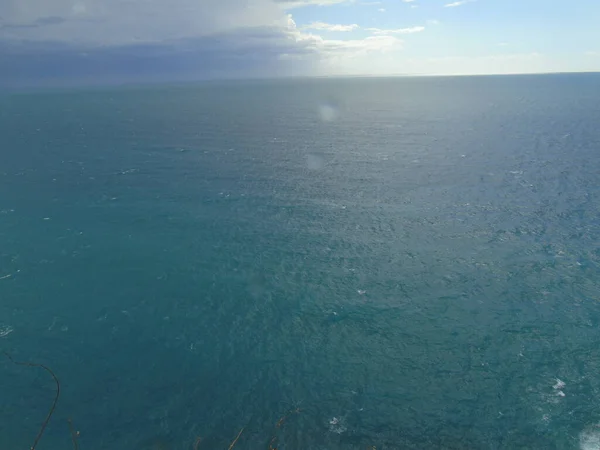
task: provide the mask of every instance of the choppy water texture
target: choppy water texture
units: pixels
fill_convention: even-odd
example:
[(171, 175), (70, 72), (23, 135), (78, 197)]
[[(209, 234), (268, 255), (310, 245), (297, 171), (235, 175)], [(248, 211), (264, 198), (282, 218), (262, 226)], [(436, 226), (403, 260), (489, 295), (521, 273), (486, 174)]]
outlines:
[[(17, 359), (46, 363), (63, 383), (60, 404), (43, 440), (45, 450), (70, 446), (66, 417), (74, 418), (82, 449), (190, 449), (198, 436), (201, 449), (225, 449), (243, 427), (236, 449), (266, 449), (275, 435), (280, 449), (600, 449), (600, 152), (600, 75), (549, 75), (510, 77), (291, 81), (5, 95), (0, 98), (0, 345)], [(28, 449), (54, 396), (52, 380), (42, 370), (15, 366), (5, 359), (0, 361), (0, 448)], [(278, 418), (300, 407), (277, 427)]]

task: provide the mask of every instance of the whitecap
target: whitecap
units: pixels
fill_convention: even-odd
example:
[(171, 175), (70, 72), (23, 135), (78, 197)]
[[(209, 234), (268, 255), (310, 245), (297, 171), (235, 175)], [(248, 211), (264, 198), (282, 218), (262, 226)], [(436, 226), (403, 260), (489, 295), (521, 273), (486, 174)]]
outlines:
[(329, 422), (329, 431), (339, 434), (344, 433), (347, 429), (347, 428), (344, 423), (344, 419), (343, 418), (333, 417)]
[(579, 438), (579, 445), (581, 450), (600, 450), (600, 424), (597, 424), (587, 428), (580, 433)]
[(4, 337), (8, 335), (14, 331), (14, 328), (8, 325), (0, 324), (0, 337)]

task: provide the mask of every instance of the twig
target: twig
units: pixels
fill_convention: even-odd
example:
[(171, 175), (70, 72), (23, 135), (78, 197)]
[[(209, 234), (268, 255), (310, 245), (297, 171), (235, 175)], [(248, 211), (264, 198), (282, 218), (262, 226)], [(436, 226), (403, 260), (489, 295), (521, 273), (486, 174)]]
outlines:
[(35, 450), (55, 410), (60, 394), (60, 383), (58, 379), (52, 370), (46, 366), (42, 364), (27, 362), (23, 362), (15, 361), (11, 356), (11, 355), (4, 351), (4, 355), (13, 363), (17, 365), (32, 367), (38, 367), (43, 369), (49, 373), (55, 381), (56, 385), (56, 395), (54, 400), (45, 420), (44, 421), (32, 446), (31, 445), (30, 450)]
[(234, 441), (230, 445), (228, 450), (232, 450), (235, 445), (239, 439), (241, 435), (244, 430), (245, 427), (241, 429)]
[[(297, 408), (289, 411), (280, 418), (276, 423), (275, 427), (279, 429), (284, 424), (288, 417), (292, 415), (293, 414), (297, 414), (301, 412), (301, 408)], [(268, 450), (277, 450), (276, 444), (277, 438), (277, 434), (274, 434), (269, 442)]]
[(193, 445), (193, 450), (198, 450), (202, 439), (200, 438), (202, 437), (197, 437)]
[(79, 450), (79, 444), (78, 446), (77, 436), (78, 438), (79, 434), (80, 433), (75, 431), (72, 422), (72, 421), (69, 417), (68, 422), (70, 431), (72, 439), (74, 450)]

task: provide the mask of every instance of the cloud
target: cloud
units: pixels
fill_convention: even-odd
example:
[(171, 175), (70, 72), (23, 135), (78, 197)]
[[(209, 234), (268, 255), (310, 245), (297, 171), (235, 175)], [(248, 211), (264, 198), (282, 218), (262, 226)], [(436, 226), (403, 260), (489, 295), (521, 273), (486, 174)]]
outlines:
[(425, 30), (425, 27), (419, 26), (414, 26), (414, 27), (395, 29), (366, 28), (365, 30), (377, 35), (404, 34), (411, 34), (421, 32)]
[(410, 3), (416, 1), (414, 0), (402, 0), (402, 2), (406, 3)]
[(461, 0), (446, 4), (443, 6), (447, 8), (452, 7), (456, 7), (464, 5), (473, 1), (476, 1), (474, 0)]
[(600, 51), (586, 51), (585, 54), (587, 56), (593, 57), (597, 57), (600, 56)]
[(301, 28), (306, 29), (321, 30), (339, 32), (348, 32), (353, 31), (361, 27), (356, 24), (343, 25), (339, 24), (330, 24), (323, 22), (312, 22), (312, 23)]
[(85, 83), (102, 84), (126, 82), (188, 80), (211, 78), (236, 78), (343, 73), (348, 68), (368, 67), (373, 58), (394, 58), (393, 53), (402, 49), (403, 42), (396, 36), (402, 32), (377, 33), (362, 39), (326, 39), (317, 34), (319, 30), (345, 32), (360, 28), (356, 24), (340, 25), (316, 22), (304, 28), (298, 28), (291, 15), (285, 13), (281, 5), (270, 0), (170, 0), (26, 0), (0, 0), (0, 85), (60, 84), (69, 85)]
[(51, 16), (47, 17), (41, 17), (37, 19), (30, 23), (9, 23), (7, 22), (0, 24), (0, 30), (4, 30), (24, 28), (34, 28), (52, 25), (56, 25), (65, 22), (65, 19), (61, 17)]
[(386, 52), (392, 50), (401, 48), (402, 41), (392, 36), (370, 36), (363, 39), (355, 39), (339, 40), (325, 39), (318, 35), (304, 32), (298, 28), (290, 14), (288, 17), (288, 33), (295, 41), (299, 45), (304, 49), (308, 49), (321, 57), (359, 56), (374, 52)]
[(319, 6), (328, 6), (345, 3), (354, 3), (354, 0), (275, 0), (276, 3), (280, 4), (283, 8), (287, 10), (292, 9), (314, 5)]
[(81, 46), (126, 45), (203, 36), (249, 27), (272, 26), (285, 17), (280, 8), (270, 0), (254, 0), (250, 3), (243, 0), (169, 0), (109, 0), (1, 0), (0, 5), (0, 15), (3, 19), (3, 25), (0, 29), (0, 40), (13, 40), (68, 42)]
[(387, 10), (384, 8), (380, 8), (376, 11), (380, 12), (384, 12)]
[[(310, 63), (319, 58), (318, 48), (296, 40), (285, 30), (274, 28), (247, 28), (231, 32), (158, 43), (150, 43), (116, 46), (109, 46), (87, 49), (52, 43), (17, 43), (0, 45), (0, 84), (61, 84), (81, 83), (110, 84), (114, 82), (155, 81), (178, 81), (213, 78), (245, 78), (310, 74)], [(294, 64), (286, 63), (282, 55), (294, 56)]]
[(0, 83), (8, 84), (35, 79), (46, 81), (85, 79), (105, 80), (120, 79), (180, 79), (269, 76), (312, 73), (312, 64), (322, 58), (318, 48), (296, 38), (295, 24), (273, 0), (169, 0), (29, 0), (0, 0)]
[(324, 52), (331, 53), (350, 53), (354, 56), (360, 56), (372, 52), (386, 52), (401, 47), (402, 41), (392, 36), (371, 36), (363, 39), (349, 40), (323, 40), (320, 47)]

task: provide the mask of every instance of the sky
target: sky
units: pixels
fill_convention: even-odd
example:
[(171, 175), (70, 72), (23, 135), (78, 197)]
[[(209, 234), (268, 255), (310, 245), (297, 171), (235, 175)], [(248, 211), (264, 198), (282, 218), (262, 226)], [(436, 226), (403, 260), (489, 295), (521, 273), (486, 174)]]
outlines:
[(0, 0), (0, 85), (39, 84), (111, 83), (296, 76), (325, 76), (456, 75), (588, 71), (600, 71), (600, 0), (569, 2), (562, 0)]

